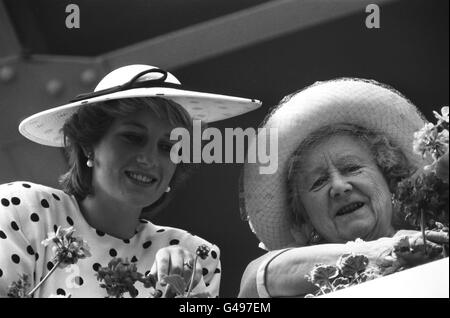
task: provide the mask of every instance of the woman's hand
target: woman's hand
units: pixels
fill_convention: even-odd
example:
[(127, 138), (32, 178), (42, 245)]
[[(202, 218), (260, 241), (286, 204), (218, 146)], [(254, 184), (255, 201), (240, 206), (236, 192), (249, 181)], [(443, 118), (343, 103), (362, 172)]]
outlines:
[(382, 270), (382, 275), (387, 275), (397, 271), (400, 267), (410, 267), (422, 264), (438, 258), (442, 252), (443, 248), (442, 244), (448, 244), (449, 240), (449, 236), (448, 232), (440, 231), (425, 231), (425, 240), (423, 239), (422, 232), (409, 230), (400, 230), (391, 238), (382, 238), (371, 243), (376, 248), (381, 252), (376, 259), (376, 263)]
[(415, 266), (437, 258), (442, 252), (443, 248), (442, 244), (449, 244), (449, 233), (442, 231), (425, 231), (425, 241), (422, 234), (423, 233), (416, 231), (398, 231), (394, 237), (396, 239), (394, 246), (394, 251), (402, 264)]
[[(172, 275), (179, 275), (183, 278), (187, 285), (189, 285), (192, 271), (195, 270), (193, 286), (194, 287), (200, 282), (202, 275), (202, 268), (198, 261), (194, 270), (193, 267), (195, 255), (184, 248), (174, 244), (173, 246), (165, 247), (158, 250), (155, 256), (155, 261), (149, 273), (157, 277), (159, 283), (165, 276)], [(161, 286), (165, 286), (165, 284), (161, 282)]]

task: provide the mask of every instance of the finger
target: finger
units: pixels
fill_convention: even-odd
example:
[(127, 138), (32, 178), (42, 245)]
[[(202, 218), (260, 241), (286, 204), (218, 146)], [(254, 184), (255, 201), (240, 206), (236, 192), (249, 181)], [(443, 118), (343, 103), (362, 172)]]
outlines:
[(426, 250), (436, 250), (442, 247), (438, 244), (429, 239), (428, 238), (426, 234), (426, 238), (425, 242), (424, 239), (421, 234), (419, 235), (415, 235), (414, 237), (410, 238), (410, 247), (413, 253), (420, 252), (422, 252)]
[(182, 250), (180, 249), (175, 249), (177, 250), (172, 250), (170, 253), (170, 261), (169, 274), (172, 275), (180, 275), (180, 277), (183, 273), (184, 261), (184, 254)]
[[(169, 271), (170, 261), (170, 255), (167, 249), (161, 249), (156, 253), (155, 257), (155, 261), (153, 265), (150, 273), (156, 276), (159, 282), (164, 277), (168, 275)], [(161, 284), (164, 285), (166, 284)]]
[(203, 276), (203, 269), (201, 264), (200, 261), (197, 261), (195, 271), (194, 277), (194, 281), (193, 288), (198, 285)]
[(413, 236), (417, 234), (420, 233), (420, 232), (413, 230), (401, 230), (397, 231), (394, 235), (394, 237)]
[(427, 248), (426, 253), (428, 253), (430, 258), (433, 258), (438, 255), (442, 253), (443, 249), (442, 245), (441, 245), (428, 241), (427, 244)]
[(401, 255), (398, 256), (400, 256), (399, 261), (400, 261), (402, 265), (419, 265), (425, 263), (429, 261), (429, 257), (423, 253), (417, 253), (405, 253)]
[(156, 277), (157, 273), (157, 265), (156, 260), (155, 260), (152, 266), (148, 275), (152, 275), (150, 276)]
[(426, 239), (436, 243), (444, 244), (445, 243), (449, 243), (449, 234), (448, 232), (438, 231), (426, 231), (425, 233)]
[(192, 276), (194, 259), (191, 253), (187, 255), (185, 255), (183, 269), (183, 277), (185, 282), (189, 285)]

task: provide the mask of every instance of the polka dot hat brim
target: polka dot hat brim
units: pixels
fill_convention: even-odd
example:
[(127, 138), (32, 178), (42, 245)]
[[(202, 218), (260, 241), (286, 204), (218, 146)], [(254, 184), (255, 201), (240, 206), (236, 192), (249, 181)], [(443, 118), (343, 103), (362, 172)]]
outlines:
[[(422, 158), (413, 152), (413, 134), (425, 124), (424, 118), (411, 102), (394, 89), (376, 82), (362, 79), (343, 78), (324, 82), (319, 82), (306, 88), (288, 99), (282, 101), (263, 123), (262, 128), (278, 128), (278, 170), (273, 174), (260, 174), (258, 163), (246, 163), (243, 168), (240, 192), (241, 198), (241, 213), (248, 219), (250, 227), (262, 243), (261, 247), (270, 250), (280, 249), (291, 246), (301, 246), (307, 243), (309, 235), (306, 225), (302, 227), (293, 227), (289, 211), (287, 192), (287, 171), (288, 161), (304, 138), (314, 131), (321, 127), (335, 123), (346, 123), (358, 125), (374, 131), (381, 132), (395, 145), (399, 147), (412, 164), (418, 167), (423, 167), (425, 163)], [(254, 143), (258, 142), (256, 137)]]
[[(179, 81), (170, 73), (163, 71), (167, 75), (161, 83), (161, 88), (156, 85), (149, 87), (141, 87), (123, 90), (95, 96), (96, 92), (113, 88), (128, 81), (140, 72), (148, 70), (155, 70), (155, 67), (146, 65), (130, 65), (118, 69), (108, 74), (97, 86), (91, 98), (86, 98), (40, 112), (25, 119), (20, 123), (19, 128), (20, 133), (34, 142), (48, 146), (63, 147), (64, 143), (61, 130), (66, 120), (83, 105), (91, 105), (100, 102), (127, 98), (154, 97), (166, 98), (179, 104), (190, 114), (193, 119), (198, 119), (208, 123), (226, 119), (246, 113), (260, 107), (262, 103), (258, 100), (217, 94), (207, 93), (183, 89)], [(150, 76), (146, 75), (142, 77), (147, 81)], [(173, 87), (163, 87), (167, 84)]]

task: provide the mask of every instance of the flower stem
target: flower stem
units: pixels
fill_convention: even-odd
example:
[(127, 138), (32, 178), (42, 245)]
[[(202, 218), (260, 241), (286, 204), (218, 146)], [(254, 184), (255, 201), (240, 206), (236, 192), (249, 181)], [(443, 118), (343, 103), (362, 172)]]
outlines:
[(171, 288), (171, 284), (167, 284), (166, 288), (162, 296), (162, 298), (168, 298), (169, 292)]
[(421, 210), (421, 220), (420, 225), (423, 238), (424, 242), (424, 250), (426, 256), (427, 254), (427, 242), (425, 234), (425, 214), (423, 210)]
[(330, 287), (331, 292), (334, 292), (335, 290), (332, 285), (330, 281), (328, 279), (327, 281), (327, 285), (329, 289)]
[(191, 291), (192, 291), (194, 279), (196, 267), (197, 261), (199, 256), (197, 255), (196, 255), (193, 266), (191, 276), (188, 290), (186, 298), (189, 298)]
[(62, 261), (57, 261), (57, 262), (54, 266), (46, 275), (32, 290), (28, 293), (28, 296), (32, 296), (36, 291), (50, 276), (56, 269), (59, 265), (61, 262)]

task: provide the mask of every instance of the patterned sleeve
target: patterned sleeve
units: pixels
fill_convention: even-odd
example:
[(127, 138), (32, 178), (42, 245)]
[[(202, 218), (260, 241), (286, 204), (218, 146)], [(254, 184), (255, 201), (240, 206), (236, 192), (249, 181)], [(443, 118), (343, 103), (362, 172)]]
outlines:
[(7, 297), (9, 287), (14, 281), (18, 281), (20, 275), (27, 274), (30, 286), (34, 285), (34, 270), (37, 257), (35, 252), (36, 248), (33, 243), (29, 241), (25, 234), (27, 230), (20, 215), (28, 215), (28, 210), (22, 199), (14, 190), (14, 186), (1, 185), (0, 188), (0, 277), (0, 297)]

